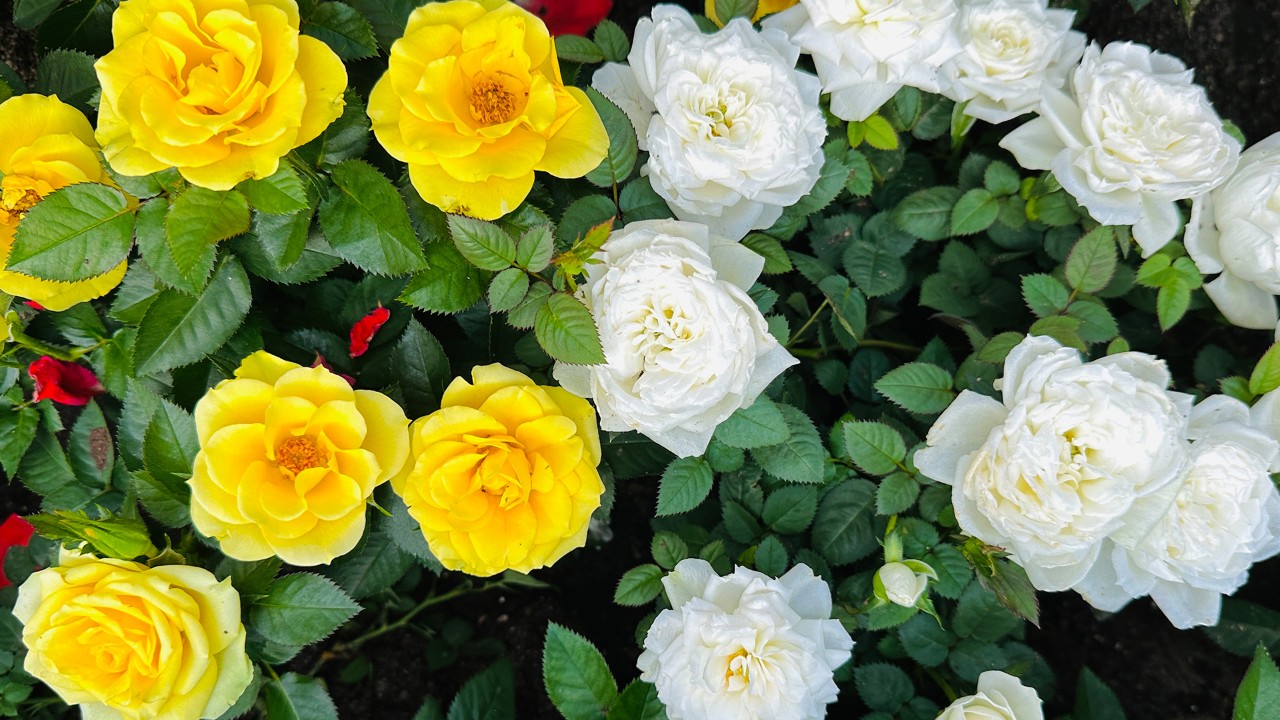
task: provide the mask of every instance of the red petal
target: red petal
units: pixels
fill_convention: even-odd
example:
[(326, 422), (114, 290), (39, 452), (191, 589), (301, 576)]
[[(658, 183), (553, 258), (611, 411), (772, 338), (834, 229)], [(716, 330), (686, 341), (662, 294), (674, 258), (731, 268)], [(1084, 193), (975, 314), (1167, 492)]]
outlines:
[(350, 332), (349, 357), (354, 358), (363, 355), (369, 348), (370, 343), (380, 328), (386, 323), (390, 316), (390, 311), (380, 306), (355, 323)]
[(11, 514), (0, 526), (0, 589), (12, 584), (4, 574), (3, 566), (9, 548), (16, 546), (26, 546), (34, 532), (34, 528), (23, 518), (15, 514)]
[(92, 397), (103, 393), (105, 389), (91, 370), (75, 363), (60, 360), (43, 355), (29, 366), (28, 372), (35, 384), (34, 402), (49, 399), (57, 403), (75, 406), (85, 405)]
[(612, 4), (611, 0), (518, 0), (517, 4), (542, 19), (551, 35), (586, 35), (589, 30), (595, 26), (609, 14)]
[(31, 300), (26, 300), (28, 301), (24, 301), (24, 304), (38, 311), (44, 311), (45, 309), (42, 305), (35, 301)]

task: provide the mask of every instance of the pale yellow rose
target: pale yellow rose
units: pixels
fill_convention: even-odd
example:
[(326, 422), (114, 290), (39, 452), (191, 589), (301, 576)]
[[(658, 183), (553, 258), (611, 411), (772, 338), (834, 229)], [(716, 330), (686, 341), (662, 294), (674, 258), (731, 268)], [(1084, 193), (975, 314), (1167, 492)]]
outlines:
[(426, 4), (411, 13), (404, 36), (392, 45), (386, 74), (373, 86), (367, 110), (377, 139), (392, 156), (407, 163), (411, 181), (424, 200), (448, 212), (492, 220), (516, 208), (531, 191), (535, 170), (566, 178), (581, 177), (599, 165), (607, 153), (609, 138), (595, 109), (581, 90), (563, 85), (555, 47), (541, 19), (504, 0), (453, 0)]
[(341, 60), (320, 40), (299, 34), (299, 10), (294, 0), (126, 0), (116, 9), (112, 20), (113, 50), (94, 64), (102, 87), (97, 136), (109, 164), (122, 175), (145, 175), (174, 166), (192, 184), (223, 191), (248, 178), (263, 178), (276, 172), (281, 156), (319, 135), (342, 112), (347, 76)]
[(21, 585), (13, 612), (23, 624), (22, 639), (28, 650), (23, 669), (52, 687), (66, 703), (80, 705), (83, 720), (193, 720), (219, 717), (243, 694), (253, 676), (252, 665), (245, 652), (246, 631), (241, 622), (241, 599), (228, 578), (220, 582), (206, 569), (178, 564), (151, 568), (136, 562), (64, 552), (59, 566), (35, 572)]
[(53, 97), (30, 94), (13, 97), (0, 104), (0, 263), (0, 292), (32, 300), (49, 310), (60, 311), (79, 303), (104, 295), (119, 284), (126, 271), (125, 261), (104, 274), (76, 282), (50, 281), (3, 269), (9, 258), (18, 224), (28, 210), (49, 193), (72, 184), (84, 182), (111, 183), (101, 164), (92, 128), (81, 112)]
[(604, 489), (597, 469), (601, 456), (595, 412), (586, 401), (558, 387), (539, 386), (525, 375), (498, 364), (473, 368), (473, 384), (457, 377), (442, 396), (441, 409), (414, 422), (411, 431), (412, 469), (404, 476), (392, 479), (393, 487), (403, 497), (412, 516), (419, 522), (431, 550), (445, 567), (484, 577), (510, 569), (524, 572), (550, 565), (585, 542), (588, 523)]
[(339, 376), (322, 367), (306, 368), (259, 350), (245, 359), (232, 378), (219, 383), (195, 405), (195, 420), (200, 447), (189, 484), (192, 491), (191, 518), (198, 531), (218, 540), (225, 555), (248, 562), (276, 555), (290, 564), (301, 566), (325, 564), (353, 549), (364, 533), (366, 502), (375, 488), (401, 470), (408, 455), (408, 421), (400, 407), (383, 393), (354, 389)]

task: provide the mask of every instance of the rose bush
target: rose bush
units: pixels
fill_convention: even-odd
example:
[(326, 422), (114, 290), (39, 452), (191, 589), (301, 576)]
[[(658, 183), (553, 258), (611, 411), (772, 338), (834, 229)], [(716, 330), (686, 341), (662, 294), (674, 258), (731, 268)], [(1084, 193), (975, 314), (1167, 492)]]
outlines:
[(322, 41), (299, 33), (299, 10), (294, 0), (244, 0), (230, 4), (191, 0), (127, 0), (112, 17), (113, 50), (94, 64), (102, 90), (96, 136), (111, 167), (123, 175), (142, 176), (174, 166), (190, 183), (216, 190), (226, 190), (248, 178), (264, 178), (275, 173), (284, 154), (316, 137), (342, 112), (347, 73), (338, 56)]
[(68, 703), (80, 705), (84, 718), (139, 720), (191, 720), (217, 718), (233, 705), (250, 683), (254, 670), (245, 650), (246, 631), (240, 620), (240, 598), (228, 579), (220, 581), (204, 568), (180, 566), (148, 567), (140, 563), (68, 553), (53, 567), (32, 574), (21, 586), (13, 612), (23, 624), (22, 640), (28, 649), (24, 669), (50, 686)]

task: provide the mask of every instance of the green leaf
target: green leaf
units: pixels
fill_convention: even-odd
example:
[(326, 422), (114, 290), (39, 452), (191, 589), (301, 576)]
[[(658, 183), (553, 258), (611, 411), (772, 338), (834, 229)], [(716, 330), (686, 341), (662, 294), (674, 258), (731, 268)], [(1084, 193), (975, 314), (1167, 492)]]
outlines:
[(775, 404), (762, 394), (749, 406), (740, 408), (715, 428), (714, 438), (731, 447), (743, 449), (749, 449), (773, 445), (786, 441), (791, 436), (784, 417)]
[(290, 672), (275, 680), (269, 681), (264, 685), (268, 720), (338, 720), (338, 712), (322, 681), (312, 677)]
[(878, 545), (872, 530), (872, 519), (875, 489), (873, 484), (863, 479), (853, 478), (844, 481), (829, 490), (821, 499), (811, 535), (813, 549), (834, 566), (847, 565), (871, 553)]
[(24, 30), (32, 30), (41, 24), (60, 4), (62, 0), (16, 0), (13, 10), (13, 20), (15, 25)]
[(319, 206), (319, 221), (325, 236), (337, 255), (366, 271), (382, 275), (400, 275), (422, 269), (428, 264), (410, 222), (404, 202), (392, 184), (377, 170), (362, 160), (345, 160), (332, 168), (333, 189)]
[(780, 443), (751, 449), (751, 455), (764, 470), (774, 476), (791, 482), (810, 483), (823, 483), (827, 455), (821, 439), (810, 418), (802, 411), (788, 405), (779, 405), (791, 437)]
[(735, 17), (741, 17), (751, 20), (757, 11), (758, 0), (715, 0), (714, 4), (715, 18), (722, 27)]
[[(342, 115), (327, 127), (321, 135), (295, 150), (299, 157), (318, 167), (332, 168), (345, 161), (362, 156), (370, 143), (370, 121), (366, 113), (365, 105), (358, 92), (350, 88), (344, 94), (344, 105)], [(352, 4), (360, 8), (384, 0), (368, 0), (364, 2), (353, 0)], [(404, 27), (403, 21), (394, 37), (399, 38)], [(405, 2), (409, 0), (388, 0), (396, 3)]]
[(1275, 343), (1264, 353), (1255, 366), (1250, 376), (1248, 383), (1248, 390), (1257, 396), (1270, 392), (1280, 386), (1280, 343)]
[(636, 164), (638, 149), (636, 133), (628, 116), (618, 106), (590, 86), (584, 90), (603, 122), (609, 138), (609, 148), (606, 156), (596, 168), (586, 174), (585, 179), (598, 186), (605, 187), (620, 185), (630, 176)]
[(1028, 330), (1028, 335), (1046, 336), (1051, 337), (1066, 347), (1072, 347), (1084, 352), (1087, 348), (1079, 333), (1082, 323), (1079, 318), (1063, 316), (1049, 316), (1041, 319), (1032, 324)]
[(994, 642), (1022, 627), (1022, 619), (1006, 610), (1000, 603), (995, 594), (980, 584), (976, 583), (969, 585), (959, 599), (952, 620), (951, 629), (960, 638), (972, 638), (985, 642)]
[(1090, 296), (1085, 296), (1069, 304), (1067, 311), (1068, 315), (1081, 321), (1078, 331), (1080, 338), (1086, 342), (1091, 343), (1107, 342), (1116, 337), (1119, 331), (1118, 325), (1114, 317), (1102, 302)]
[(0, 408), (0, 437), (5, 438), (0, 444), (0, 467), (9, 478), (15, 477), (21, 460), (34, 439), (39, 422), (39, 412), (33, 407), (15, 408), (11, 406)]
[(846, 161), (848, 172), (845, 187), (853, 197), (865, 197), (872, 193), (875, 183), (875, 175), (867, 156), (863, 153), (856, 150), (850, 150), (846, 155)]
[(920, 492), (920, 483), (908, 473), (898, 472), (885, 477), (879, 484), (876, 499), (877, 515), (893, 515), (902, 513), (909, 509), (915, 502)]
[[(941, 596), (950, 599), (957, 599), (973, 577), (973, 573), (968, 562), (962, 553), (953, 546), (944, 544), (935, 546), (922, 560), (933, 567), (939, 578), (930, 585), (932, 591)], [(949, 497), (949, 488), (945, 488), (947, 497)]]
[(447, 220), (450, 233), (455, 245), (464, 258), (477, 267), (485, 270), (496, 271), (508, 268), (515, 264), (516, 242), (507, 232), (494, 223), (460, 215), (449, 215)]
[(1018, 192), (1020, 188), (1021, 179), (1018, 171), (1004, 162), (994, 161), (986, 167), (983, 177), (983, 185), (989, 192), (998, 197), (1012, 196)]
[(851, 421), (843, 423), (843, 430), (846, 452), (856, 465), (866, 473), (872, 475), (887, 475), (899, 469), (906, 456), (906, 449), (904, 441), (898, 431), (880, 422), (866, 421)]
[(403, 391), (405, 411), (412, 417), (422, 417), (438, 407), (445, 388), (452, 378), (449, 361), (444, 349), (440, 342), (415, 319), (407, 324), (403, 334), (392, 349), (390, 363)]
[(923, 414), (933, 414), (942, 412), (950, 403), (956, 394), (952, 389), (952, 376), (943, 369), (928, 363), (914, 362), (905, 364), (888, 372), (875, 383), (874, 387), (888, 399), (908, 411)]
[(907, 279), (907, 270), (896, 248), (864, 238), (853, 238), (846, 246), (843, 258), (845, 270), (856, 285), (867, 297), (877, 297), (893, 293), (902, 287)]
[(354, 599), (364, 599), (386, 590), (399, 581), (414, 563), (414, 557), (400, 550), (392, 536), (390, 520), (378, 513), (357, 544), (350, 552), (333, 560), (325, 571), (326, 575), (344, 589)]
[(1217, 625), (1204, 630), (1214, 642), (1231, 653), (1242, 656), (1249, 656), (1260, 643), (1270, 651), (1280, 650), (1280, 612), (1258, 604), (1227, 596), (1223, 599), (1221, 615)]
[(753, 564), (758, 571), (774, 577), (780, 577), (788, 570), (788, 551), (776, 535), (768, 535), (755, 549)]
[(114, 268), (127, 256), (133, 240), (133, 216), (124, 196), (118, 189), (97, 183), (78, 183), (57, 190), (44, 197), (29, 210), (18, 225), (5, 269), (55, 281), (79, 281), (100, 275)]
[(550, 224), (540, 224), (529, 229), (520, 237), (516, 244), (514, 264), (531, 272), (539, 272), (548, 266), (555, 252), (553, 232)]
[(733, 540), (739, 543), (746, 544), (753, 543), (762, 532), (762, 528), (752, 511), (737, 501), (726, 500), (722, 502), (721, 513), (725, 529)]
[(803, 218), (825, 208), (844, 190), (851, 171), (835, 154), (827, 153), (818, 179), (809, 193), (787, 209), (783, 219), (789, 216)]
[(614, 704), (610, 709), (607, 716), (608, 720), (667, 720), (665, 708), (659, 699), (654, 685), (637, 679), (632, 681), (620, 694)]
[(1263, 647), (1259, 646), (1256, 650), (1252, 661), (1237, 691), (1232, 720), (1272, 720), (1280, 716), (1280, 672)]
[(698, 457), (686, 457), (673, 460), (663, 473), (660, 483), (656, 512), (657, 516), (667, 516), (687, 512), (695, 508), (704, 501), (711, 491), (713, 480), (713, 474), (705, 459)]
[(181, 247), (188, 255), (184, 258), (190, 265), (187, 274), (180, 269), (174, 257), (165, 223), (171, 204), (168, 198), (157, 198), (143, 204), (136, 213), (135, 232), (138, 250), (145, 262), (144, 267), (153, 273), (152, 279), (157, 280), (164, 285), (191, 295), (198, 295), (204, 287), (216, 260), (217, 248), (208, 242), (194, 248)]
[(899, 139), (898, 134), (888, 120), (880, 114), (876, 113), (868, 117), (863, 123), (865, 130), (864, 140), (869, 145), (879, 150), (896, 150), (899, 146)]
[(664, 575), (662, 568), (652, 564), (644, 564), (633, 568), (625, 573), (619, 581), (614, 594), (614, 602), (619, 605), (634, 607), (644, 605), (652, 601), (663, 589), (661, 581)]
[(855, 668), (855, 686), (866, 705), (873, 710), (895, 713), (915, 695), (914, 687), (908, 675), (898, 667), (885, 663), (868, 663)]
[(1021, 280), (1023, 298), (1028, 306), (1036, 316), (1042, 318), (1055, 315), (1066, 309), (1069, 301), (1069, 291), (1062, 283), (1052, 276), (1044, 274), (1024, 275)]
[(288, 215), (305, 209), (308, 205), (306, 193), (301, 179), (291, 165), (282, 161), (276, 172), (268, 177), (260, 179), (246, 179), (235, 187), (248, 201), (251, 206), (257, 211), (271, 214)]
[(750, 233), (740, 243), (765, 259), (765, 263), (762, 274), (778, 274), (790, 271), (793, 266), (782, 245), (776, 238), (760, 233)]
[(393, 492), (384, 507), (391, 515), (389, 519), (389, 530), (393, 541), (404, 552), (410, 555), (437, 574), (444, 570), (431, 551), (419, 524), (410, 514), (402, 498)]
[(253, 602), (250, 611), (250, 621), (254, 629), (269, 641), (290, 646), (304, 646), (323, 639), (356, 614), (362, 608), (331, 580), (312, 573), (299, 572), (286, 575), (273, 581), (263, 597)]
[(134, 348), (134, 366), (140, 376), (150, 375), (193, 363), (220, 348), (232, 335), (247, 315), (252, 299), (247, 276), (239, 263), (232, 257), (221, 264), (201, 296), (195, 297), (172, 290), (163, 291), (148, 308), (141, 322)]
[(349, 0), (348, 4), (352, 5), (371, 25), (381, 47), (388, 50), (404, 33), (409, 15), (418, 5), (412, 0)]
[(1180, 282), (1176, 282), (1160, 288), (1157, 294), (1157, 316), (1161, 330), (1167, 330), (1177, 323), (1185, 314), (1189, 307), (1191, 299), (1191, 288)]
[(578, 299), (567, 293), (558, 292), (550, 295), (545, 304), (536, 312), (534, 328), (539, 345), (554, 359), (569, 364), (588, 365), (606, 362), (595, 324), (590, 312)]
[(530, 282), (528, 276), (523, 269), (513, 267), (502, 271), (496, 274), (491, 281), (488, 292), (489, 303), (491, 312), (500, 312), (510, 310), (520, 303), (528, 293)]
[(559, 35), (554, 38), (556, 53), (561, 61), (567, 61), (588, 64), (602, 62), (605, 58), (603, 51), (592, 41), (584, 37), (573, 35)]
[(506, 659), (502, 659), (484, 671), (471, 678), (461, 689), (449, 708), (447, 720), (509, 720), (516, 717), (515, 681), (511, 665)]
[(488, 273), (480, 270), (466, 260), (450, 241), (433, 241), (426, 245), (425, 254), (428, 269), (415, 274), (398, 299), (411, 306), (431, 312), (444, 313), (457, 313), (470, 307), (483, 297), (489, 278)]
[(688, 547), (686, 542), (678, 535), (670, 531), (660, 531), (655, 534), (651, 544), (651, 553), (656, 563), (665, 570), (670, 570), (682, 560), (688, 557)]
[(949, 652), (949, 645), (956, 640), (933, 618), (925, 614), (919, 614), (909, 619), (898, 628), (897, 636), (907, 654), (915, 661), (925, 667), (936, 667), (945, 661)]
[(53, 432), (42, 428), (37, 431), (33, 440), (19, 463), (17, 478), (30, 489), (43, 497), (42, 508), (46, 510), (65, 509), (76, 509), (84, 506), (100, 494), (103, 488), (88, 486), (78, 481), (63, 449)]
[(1065, 277), (1068, 285), (1079, 292), (1088, 293), (1096, 293), (1106, 288), (1115, 274), (1117, 262), (1116, 253), (1116, 233), (1114, 227), (1103, 225), (1096, 228), (1082, 236), (1072, 248), (1065, 263)]
[(818, 285), (824, 296), (829, 300), (836, 325), (846, 336), (845, 340), (847, 348), (852, 348), (857, 341), (865, 333), (867, 322), (867, 311), (865, 298), (857, 288), (851, 287), (847, 279), (838, 275), (831, 275), (821, 280)]
[(1073, 720), (1125, 720), (1125, 714), (1119, 700), (1111, 689), (1097, 677), (1095, 673), (1087, 667), (1083, 667), (1080, 674), (1075, 697), (1075, 704), (1072, 714)]
[(87, 486), (107, 488), (110, 484), (114, 466), (115, 453), (111, 435), (102, 412), (96, 401), (90, 401), (82, 410), (67, 438), (68, 453), (71, 465), (78, 479)]
[(174, 264), (190, 288), (196, 290), (202, 288), (212, 266), (210, 246), (248, 230), (250, 221), (249, 205), (244, 195), (234, 191), (218, 192), (194, 186), (190, 186), (174, 199), (165, 218), (165, 238)]
[(37, 69), (36, 81), (32, 91), (44, 95), (57, 96), (59, 100), (85, 113), (90, 113), (93, 109), (91, 102), (100, 89), (98, 79), (93, 66), (96, 58), (85, 53), (66, 49), (56, 49), (51, 51), (42, 58)]
[(762, 519), (771, 530), (780, 534), (792, 534), (802, 532), (812, 524), (816, 514), (818, 499), (817, 488), (810, 486), (783, 486), (770, 493), (763, 506)]
[(962, 194), (958, 188), (942, 186), (917, 191), (900, 201), (891, 214), (891, 219), (895, 227), (919, 239), (929, 241), (939, 241), (949, 236), (951, 211)]
[(990, 191), (984, 188), (975, 188), (964, 193), (957, 201), (951, 213), (951, 234), (955, 236), (972, 235), (985, 230), (994, 223), (999, 212), (999, 203)]
[(317, 38), (324, 42), (343, 60), (356, 60), (370, 57), (377, 54), (377, 45), (371, 24), (354, 8), (342, 2), (321, 2), (307, 15), (300, 28), (301, 33)]
[(1014, 614), (1025, 619), (1038, 626), (1039, 606), (1035, 591), (1022, 567), (1006, 559), (994, 560), (988, 567), (981, 567), (977, 575), (979, 582), (994, 592), (1001, 605)]
[(612, 62), (625, 62), (630, 50), (630, 45), (626, 33), (618, 24), (611, 20), (603, 19), (596, 27), (593, 33), (593, 40), (603, 53), (605, 60)]
[[(623, 188), (619, 197), (619, 208), (622, 212), (625, 222), (629, 223), (642, 220), (671, 218), (673, 215), (665, 199), (652, 188), (650, 179), (646, 176), (640, 176), (628, 182)], [(770, 272), (766, 261), (766, 273)]]
[(604, 717), (618, 694), (616, 682), (600, 652), (587, 639), (551, 621), (546, 632), (543, 657), (543, 672), (544, 686), (553, 704), (566, 720), (589, 720)]

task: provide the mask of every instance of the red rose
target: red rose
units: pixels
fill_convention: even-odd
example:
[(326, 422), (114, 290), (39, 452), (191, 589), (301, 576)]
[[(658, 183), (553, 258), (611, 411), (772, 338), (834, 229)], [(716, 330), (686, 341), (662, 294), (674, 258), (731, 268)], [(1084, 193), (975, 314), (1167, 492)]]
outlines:
[(105, 389), (91, 370), (74, 363), (60, 360), (43, 355), (29, 366), (28, 372), (35, 384), (34, 402), (49, 399), (57, 403), (75, 406), (83, 406), (94, 396), (104, 393)]
[(584, 35), (608, 15), (611, 9), (611, 0), (516, 0), (516, 3), (531, 13), (541, 18), (552, 35)]
[(26, 547), (35, 529), (23, 518), (15, 514), (11, 514), (0, 526), (0, 588), (8, 587), (11, 583), (4, 574), (4, 561), (10, 548), (16, 546)]
[(369, 348), (369, 344), (380, 328), (386, 323), (390, 316), (389, 310), (380, 306), (355, 323), (350, 332), (349, 357), (354, 358), (363, 355)]

